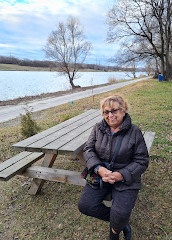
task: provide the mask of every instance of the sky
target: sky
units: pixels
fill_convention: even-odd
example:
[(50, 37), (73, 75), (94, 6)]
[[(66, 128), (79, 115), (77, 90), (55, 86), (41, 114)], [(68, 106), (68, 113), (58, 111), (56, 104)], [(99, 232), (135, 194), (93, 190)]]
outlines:
[(47, 39), (50, 34), (56, 27), (59, 22), (64, 22), (70, 16), (78, 18), (84, 29), (85, 36), (88, 41), (91, 42), (93, 47), (91, 53), (87, 59), (86, 63), (105, 65), (109, 65), (107, 60), (112, 57), (117, 49), (115, 45), (110, 45), (106, 43), (106, 40), (108, 27), (106, 23), (106, 15), (108, 11), (113, 5), (115, 0), (0, 0), (0, 56), (13, 56), (20, 59), (43, 60), (49, 60), (45, 57), (45, 53), (42, 50), (46, 43)]

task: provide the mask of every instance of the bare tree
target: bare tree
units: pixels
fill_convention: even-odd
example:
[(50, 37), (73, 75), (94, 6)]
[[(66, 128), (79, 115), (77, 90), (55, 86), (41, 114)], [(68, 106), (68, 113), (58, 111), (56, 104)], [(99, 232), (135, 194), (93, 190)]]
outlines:
[(153, 58), (151, 57), (146, 59), (146, 63), (144, 69), (145, 73), (146, 71), (149, 77), (150, 74), (154, 74), (154, 76), (152, 77), (157, 78), (158, 78), (159, 73), (161, 72), (160, 69), (161, 65), (159, 60), (158, 62), (158, 58)]
[(91, 48), (91, 44), (85, 40), (82, 27), (80, 23), (76, 18), (70, 17), (69, 17), (66, 22), (60, 22), (57, 27), (56, 30), (52, 31), (43, 50), (45, 51), (47, 57), (49, 57), (56, 61), (58, 65), (58, 71), (60, 70), (61, 74), (63, 74), (67, 76), (71, 85), (72, 88), (79, 87), (74, 85), (74, 80), (78, 71), (80, 67), (80, 64), (83, 64)]
[(172, 4), (171, 0), (118, 0), (113, 7), (108, 13), (108, 22), (109, 26), (108, 41), (111, 42), (121, 39), (122, 45), (124, 52), (128, 51), (135, 60), (141, 60), (149, 57), (155, 58), (159, 58), (161, 62), (161, 69), (164, 79), (168, 80), (170, 73), (170, 55), (171, 47), (170, 43), (172, 39)]

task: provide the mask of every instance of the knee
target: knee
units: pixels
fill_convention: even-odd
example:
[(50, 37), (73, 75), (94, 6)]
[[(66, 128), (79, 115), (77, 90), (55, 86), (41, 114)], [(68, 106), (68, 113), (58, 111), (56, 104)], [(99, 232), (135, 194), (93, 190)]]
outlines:
[(111, 214), (112, 219), (116, 219), (117, 222), (125, 222), (125, 221), (129, 220), (130, 216), (130, 212), (125, 211), (127, 212), (115, 211), (114, 211), (112, 215)]
[(96, 212), (96, 210), (95, 206), (94, 206), (88, 202), (84, 201), (81, 199), (78, 203), (78, 208), (80, 212), (86, 215), (90, 216), (94, 216)]
[(84, 202), (80, 200), (79, 200), (78, 204), (78, 208), (81, 213), (86, 214), (85, 209), (86, 211), (86, 206)]
[(83, 201), (81, 198), (78, 203), (78, 208), (80, 212), (86, 215), (90, 215), (88, 214), (90, 210), (90, 207), (88, 203), (89, 202)]
[(112, 216), (114, 216), (116, 218), (121, 220), (122, 221), (126, 219), (130, 219), (129, 218), (131, 214), (131, 210), (126, 208), (118, 208), (118, 209), (114, 206), (112, 206), (111, 209)]

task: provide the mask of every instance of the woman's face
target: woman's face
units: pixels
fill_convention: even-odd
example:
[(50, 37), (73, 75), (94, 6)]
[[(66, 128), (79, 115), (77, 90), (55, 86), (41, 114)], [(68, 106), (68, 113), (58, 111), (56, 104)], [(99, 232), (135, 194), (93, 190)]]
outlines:
[[(123, 117), (125, 116), (125, 112), (124, 112), (120, 109), (119, 104), (118, 102), (113, 102), (112, 107), (106, 106), (105, 106), (103, 110), (104, 114), (104, 118), (107, 123), (110, 127), (115, 129), (119, 127), (121, 126), (119, 125), (121, 125), (123, 121)], [(110, 112), (111, 111), (113, 112)]]

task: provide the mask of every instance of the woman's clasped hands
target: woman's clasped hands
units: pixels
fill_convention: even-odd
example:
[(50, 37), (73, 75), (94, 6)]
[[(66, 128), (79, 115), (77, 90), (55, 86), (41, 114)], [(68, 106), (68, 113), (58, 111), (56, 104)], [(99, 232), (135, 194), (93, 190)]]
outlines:
[(109, 184), (114, 184), (115, 182), (122, 181), (123, 179), (123, 177), (121, 173), (117, 172), (113, 172), (104, 167), (100, 167), (98, 171), (98, 174), (103, 178), (101, 179), (105, 182), (111, 183)]

